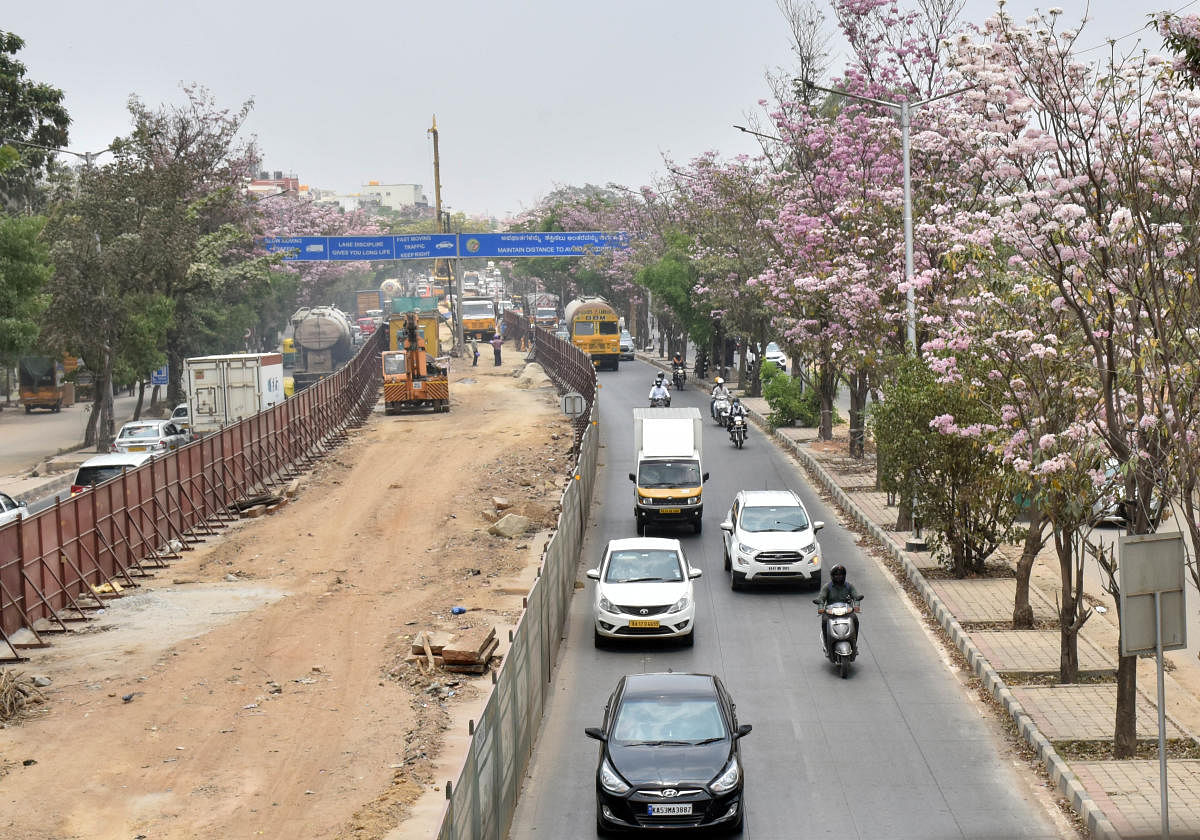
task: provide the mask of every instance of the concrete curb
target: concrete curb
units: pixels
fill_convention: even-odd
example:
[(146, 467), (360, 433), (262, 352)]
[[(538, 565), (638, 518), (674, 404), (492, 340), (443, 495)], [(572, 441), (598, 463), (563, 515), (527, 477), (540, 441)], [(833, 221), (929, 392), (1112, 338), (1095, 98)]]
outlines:
[(1084, 821), (1092, 837), (1102, 840), (1120, 840), (1120, 835), (1071, 770), (1014, 696), (999, 674), (982, 654), (921, 573), (894, 541), (856, 505), (813, 456), (801, 446), (780, 433), (772, 430), (765, 417), (750, 409), (751, 418), (786, 451), (790, 451), (818, 480), (840, 507), (871, 534), (901, 565), (909, 581), (918, 589), (934, 616), (967, 660), (969, 665), (995, 699), (1001, 703), (1026, 743), (1034, 749), (1058, 791), (1069, 800), (1072, 808)]

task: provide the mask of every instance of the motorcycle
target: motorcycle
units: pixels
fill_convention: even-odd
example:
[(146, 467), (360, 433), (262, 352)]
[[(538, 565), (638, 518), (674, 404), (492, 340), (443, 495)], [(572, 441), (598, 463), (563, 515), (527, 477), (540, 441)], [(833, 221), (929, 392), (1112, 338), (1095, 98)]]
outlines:
[(673, 365), (672, 372), (672, 379), (674, 386), (677, 390), (683, 390), (686, 377), (686, 370), (682, 364)]
[(738, 414), (731, 416), (728, 422), (728, 429), (731, 442), (738, 448), (742, 448), (747, 436), (748, 432), (745, 415)]
[(713, 417), (721, 427), (727, 427), (730, 411), (730, 402), (728, 398), (724, 397), (713, 398), (711, 408), (711, 412)]
[(650, 399), (650, 407), (670, 407), (671, 399), (668, 395), (668, 397), (654, 397)]
[[(830, 603), (817, 612), (822, 615), (821, 638), (824, 655), (837, 667), (842, 678), (847, 678), (850, 663), (856, 659), (858, 653), (857, 642), (859, 627), (858, 614), (861, 610), (857, 602), (863, 600), (860, 595), (854, 604), (843, 602)], [(814, 599), (813, 604), (821, 605), (819, 599)]]

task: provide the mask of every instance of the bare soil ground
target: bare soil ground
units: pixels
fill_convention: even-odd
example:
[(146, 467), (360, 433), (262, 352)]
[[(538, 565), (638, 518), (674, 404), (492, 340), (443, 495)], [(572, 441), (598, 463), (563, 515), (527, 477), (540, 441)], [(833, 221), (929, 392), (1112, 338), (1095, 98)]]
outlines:
[[(387, 417), (378, 411), (352, 439), (321, 461), (292, 502), (271, 516), (238, 522), (135, 591), (113, 601), (83, 632), (57, 638), (18, 670), (51, 678), (44, 710), (0, 731), (0, 835), (7, 840), (173, 838), (382, 838), (402, 824), (419, 795), (435, 787), (434, 760), (446, 765), (445, 730), (454, 713), (485, 695), (491, 678), (428, 671), (407, 658), (412, 637), (422, 629), (455, 632), (494, 623), (504, 651), (555, 516), (570, 459), (571, 435), (552, 388), (520, 389), (511, 375), (521, 357), (506, 347), (507, 364), (460, 368), (452, 378), (452, 413)], [(504, 496), (540, 530), (512, 540), (487, 535), (493, 496)]]

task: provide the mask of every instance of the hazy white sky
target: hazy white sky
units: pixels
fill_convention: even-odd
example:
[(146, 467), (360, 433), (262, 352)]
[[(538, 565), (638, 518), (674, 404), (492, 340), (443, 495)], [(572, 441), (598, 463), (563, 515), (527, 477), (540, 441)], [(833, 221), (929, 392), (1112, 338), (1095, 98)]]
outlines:
[[(751, 138), (732, 129), (768, 95), (764, 71), (792, 65), (787, 31), (775, 0), (387, 0), (354, 0), (318, 4), (305, 0), (207, 0), (203, 3), (156, 0), (61, 0), (56, 3), (10, 3), (0, 16), (0, 28), (22, 36), (29, 78), (64, 88), (72, 120), (70, 149), (95, 152), (130, 129), (125, 103), (132, 93), (151, 105), (180, 100), (180, 83), (199, 82), (231, 109), (254, 98), (248, 129), (258, 138), (267, 169), (293, 172), (309, 185), (352, 193), (368, 180), (420, 184), (433, 200), (432, 147), (427, 131), (436, 113), (439, 127), (444, 203), (454, 211), (503, 217), (530, 207), (557, 185), (588, 183), (642, 185), (662, 170), (662, 153), (681, 161), (713, 148), (726, 155), (757, 151)], [(1093, 0), (1083, 41), (1099, 45), (1144, 27), (1151, 7), (1200, 12), (1199, 0)], [(1062, 7), (1065, 21), (1078, 20), (1088, 5), (1078, 0), (1010, 0), (1006, 8), (1019, 22), (1034, 8)], [(962, 19), (980, 22), (996, 9), (994, 0), (967, 0)], [(1145, 30), (1142, 43), (1158, 51), (1159, 37)], [(1120, 41), (1132, 49), (1135, 36)]]

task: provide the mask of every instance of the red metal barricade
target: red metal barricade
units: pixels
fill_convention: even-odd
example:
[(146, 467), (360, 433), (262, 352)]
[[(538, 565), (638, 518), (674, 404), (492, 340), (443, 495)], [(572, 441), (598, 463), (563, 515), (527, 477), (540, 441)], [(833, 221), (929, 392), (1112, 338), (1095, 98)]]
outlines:
[[(42, 644), (44, 633), (67, 629), (69, 622), (81, 620), (106, 597), (136, 583), (138, 578), (237, 516), (230, 511), (235, 503), (287, 482), (326, 451), (344, 440), (346, 429), (363, 424), (377, 400), (384, 331), (376, 331), (346, 367), (277, 406), (243, 420), (41, 512), (0, 528), (0, 660), (18, 658), (18, 647)], [(32, 639), (13, 642), (12, 635), (25, 628)]]

